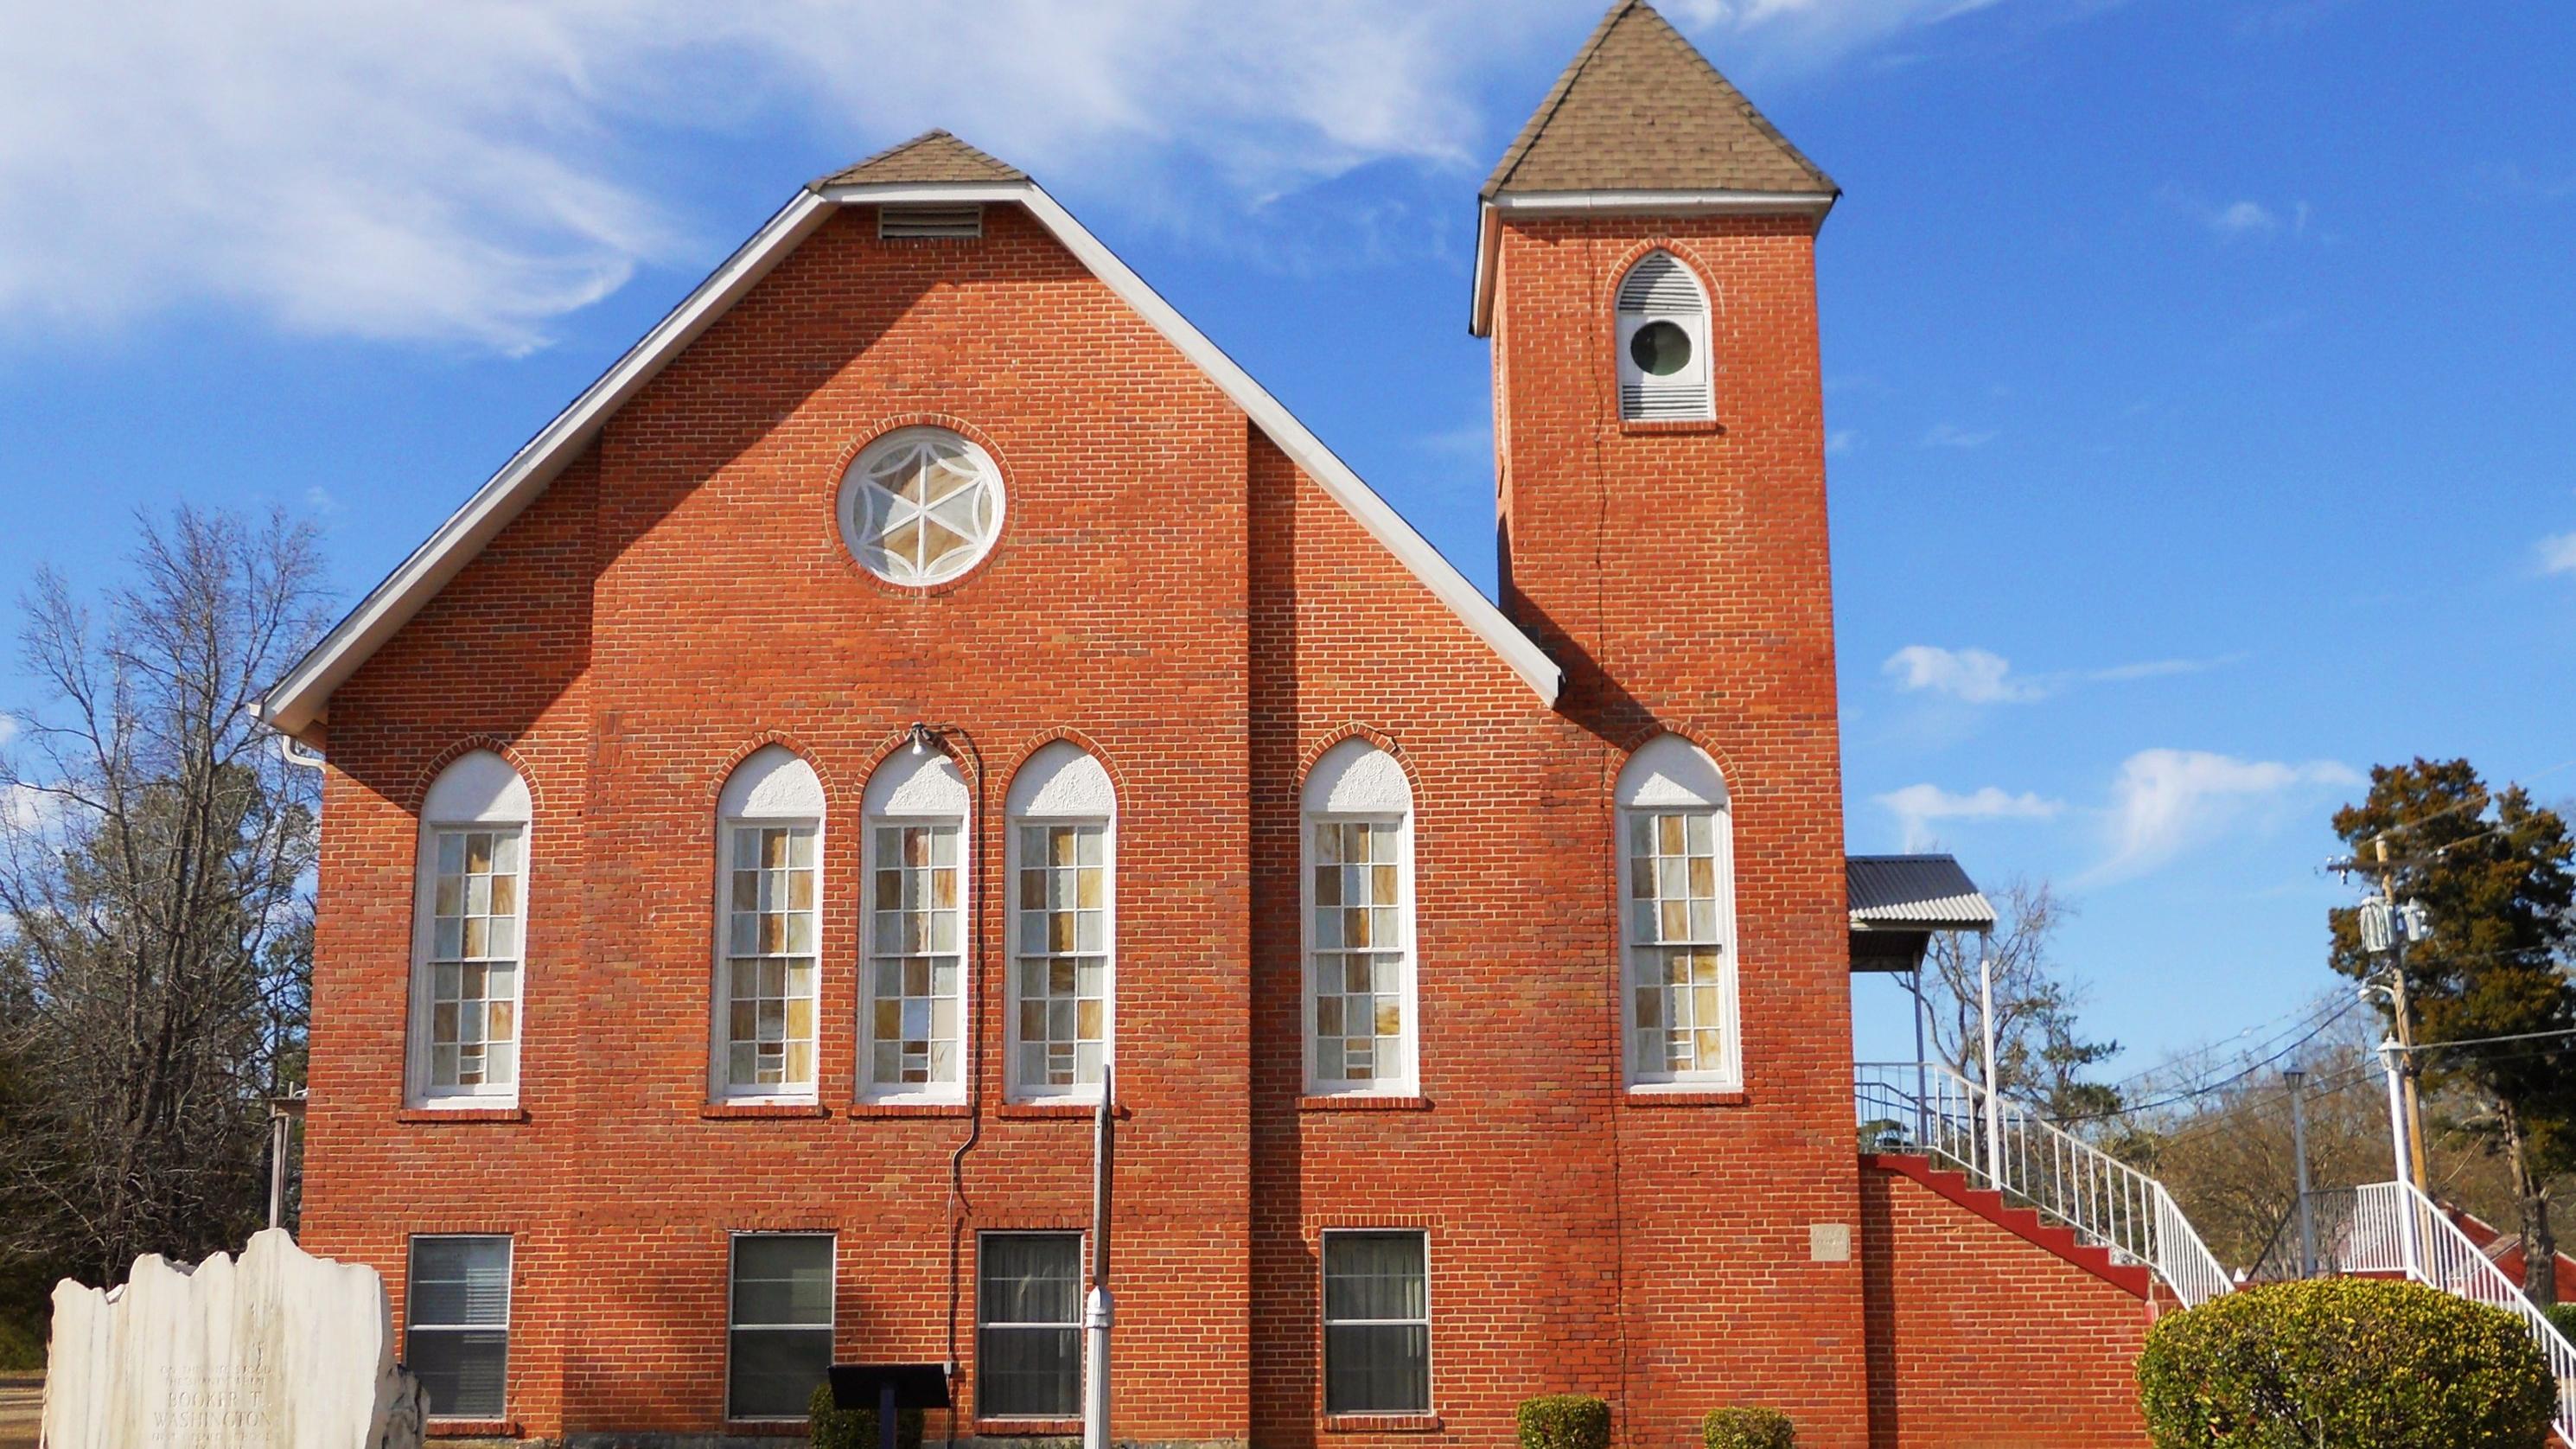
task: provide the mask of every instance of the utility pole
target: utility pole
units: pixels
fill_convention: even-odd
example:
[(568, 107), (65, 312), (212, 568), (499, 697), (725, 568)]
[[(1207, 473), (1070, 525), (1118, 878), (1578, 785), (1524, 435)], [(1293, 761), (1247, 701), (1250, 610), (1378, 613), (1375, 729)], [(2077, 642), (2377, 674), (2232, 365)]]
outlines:
[(2303, 1083), (2305, 1071), (2292, 1067), (2283, 1072), (2291, 1100), (2300, 1247), (2301, 1278), (2306, 1279), (2316, 1277), (2316, 1251), (2312, 1211), (2309, 1160), (2305, 1135)]
[(2408, 1151), (2401, 1168), (2418, 1192), (2429, 1192), (2429, 1179), (2423, 1146), (2425, 1140), (2406, 964), (2406, 949), (2410, 932), (2395, 893), (2395, 868), (2390, 859), (2387, 834), (2383, 833), (2375, 839), (2376, 872), (2383, 898), (2390, 913), (2393, 954), (2392, 995), (2395, 1037), (2401, 1050), (2399, 1065)]

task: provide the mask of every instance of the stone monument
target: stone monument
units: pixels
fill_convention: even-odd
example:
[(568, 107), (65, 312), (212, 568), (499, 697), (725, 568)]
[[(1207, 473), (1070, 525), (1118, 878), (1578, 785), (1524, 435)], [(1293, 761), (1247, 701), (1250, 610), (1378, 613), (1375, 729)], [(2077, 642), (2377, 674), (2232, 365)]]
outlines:
[(373, 1268), (309, 1256), (282, 1229), (256, 1234), (238, 1259), (219, 1253), (191, 1269), (150, 1254), (136, 1260), (126, 1286), (102, 1291), (66, 1279), (54, 1289), (51, 1345), (42, 1424), (47, 1449), (419, 1449), (424, 1414), (417, 1381), (396, 1364), (387, 1295)]

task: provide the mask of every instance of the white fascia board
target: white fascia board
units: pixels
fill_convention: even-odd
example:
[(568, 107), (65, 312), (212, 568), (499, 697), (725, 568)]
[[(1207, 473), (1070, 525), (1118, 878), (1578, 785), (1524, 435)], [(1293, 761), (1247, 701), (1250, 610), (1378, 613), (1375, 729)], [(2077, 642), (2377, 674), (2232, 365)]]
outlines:
[(1600, 191), (1510, 193), (1487, 198), (1480, 204), (1476, 264), (1471, 306), (1470, 335), (1489, 336), (1499, 244), (1498, 213), (1536, 215), (1811, 215), (1821, 219), (1835, 206), (1840, 194), (1707, 190), (1606, 190)]
[(802, 191), (599, 379), (524, 447), (264, 696), (257, 712), (272, 727), (291, 735), (323, 716), (329, 695), (536, 497), (615, 411), (842, 204), (1013, 203), (1025, 206), (1059, 241), (1218, 385), (1273, 441), (1514, 669), (1551, 708), (1563, 681), (1559, 667), (1298, 420), (1034, 182), (863, 184)]
[(263, 696), (257, 712), (268, 725), (290, 736), (324, 716), (329, 696), (537, 497), (613, 413), (830, 215), (831, 203), (802, 190), (621, 358), (526, 444)]
[(1069, 250), (1201, 370), (1304, 471), (1516, 671), (1545, 704), (1553, 708), (1563, 681), (1561, 668), (1442, 555), (1279, 402), (1041, 188), (1030, 183), (1023, 203)]

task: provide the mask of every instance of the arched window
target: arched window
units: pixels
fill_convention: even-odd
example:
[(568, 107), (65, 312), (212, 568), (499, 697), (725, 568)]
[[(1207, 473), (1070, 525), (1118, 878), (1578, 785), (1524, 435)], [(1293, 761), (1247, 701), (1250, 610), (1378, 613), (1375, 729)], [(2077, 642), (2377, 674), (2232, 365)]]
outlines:
[(497, 753), (480, 749), (456, 759), (432, 784), (423, 803), (417, 861), (408, 1094), (414, 1105), (479, 1107), (515, 1103), (519, 1084), (520, 1009), (523, 995), (526, 867), (531, 809), (529, 790), (513, 766)]
[(1687, 740), (1665, 733), (1636, 751), (1617, 783), (1624, 948), (1623, 993), (1628, 1083), (1632, 1086), (1732, 1089), (1741, 1085), (1731, 821), (1726, 785), (1714, 761)]
[(1365, 1093), (1408, 1095), (1416, 1090), (1418, 1052), (1413, 951), (1411, 792), (1405, 773), (1393, 757), (1364, 739), (1354, 738), (1334, 746), (1315, 765), (1304, 786), (1305, 1017), (1308, 1091), (1318, 1094)]
[(1658, 250), (1643, 256), (1623, 275), (1616, 292), (1616, 340), (1621, 418), (1640, 421), (1709, 419), (1714, 416), (1709, 357), (1709, 306), (1707, 296), (1690, 268), (1669, 252)]
[(1097, 759), (1070, 743), (1057, 740), (1038, 751), (1016, 772), (1007, 798), (1012, 851), (1011, 967), (1006, 1014), (1010, 1093), (1018, 1098), (1097, 1098), (1111, 1045), (1114, 992), (1114, 922), (1115, 800), (1110, 778)]
[(713, 999), (715, 1004), (711, 1096), (732, 1100), (812, 1101), (816, 1092), (816, 1025), (819, 966), (819, 851), (825, 804), (821, 782), (809, 762), (782, 746), (760, 748), (737, 766), (724, 785), (718, 805), (718, 892)]
[(887, 758), (871, 775), (864, 796), (866, 901), (860, 1074), (863, 1095), (875, 1100), (955, 1101), (964, 1099), (963, 1042), (967, 939), (968, 863), (964, 844), (971, 797), (953, 759), (938, 749), (918, 742)]

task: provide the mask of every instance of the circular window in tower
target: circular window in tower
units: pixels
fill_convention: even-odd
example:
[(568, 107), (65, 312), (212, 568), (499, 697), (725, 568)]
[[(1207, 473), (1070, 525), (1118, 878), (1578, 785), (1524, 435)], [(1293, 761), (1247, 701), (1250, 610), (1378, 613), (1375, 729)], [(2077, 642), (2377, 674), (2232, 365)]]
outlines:
[(842, 484), (839, 506), (844, 537), (854, 556), (879, 577), (900, 585), (929, 586), (957, 578), (983, 559), (998, 538), (1005, 508), (1001, 474), (988, 454), (974, 442), (945, 428), (918, 426), (896, 430), (872, 442), (851, 465)]
[(1638, 328), (1630, 338), (1630, 355), (1636, 366), (1649, 376), (1664, 377), (1676, 374), (1689, 364), (1691, 353), (1691, 340), (1684, 328), (1672, 321), (1656, 320)]

